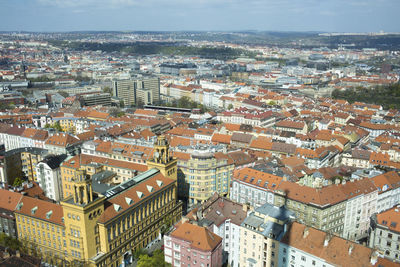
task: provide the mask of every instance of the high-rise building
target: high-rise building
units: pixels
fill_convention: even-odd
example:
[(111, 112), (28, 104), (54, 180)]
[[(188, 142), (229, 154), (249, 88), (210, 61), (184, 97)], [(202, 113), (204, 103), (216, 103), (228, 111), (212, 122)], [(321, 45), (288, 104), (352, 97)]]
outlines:
[(122, 80), (117, 80), (112, 82), (113, 88), (113, 95), (118, 98), (122, 100), (126, 106), (129, 106), (139, 104), (152, 104), (160, 102), (160, 80), (156, 77), (138, 76), (130, 79)]

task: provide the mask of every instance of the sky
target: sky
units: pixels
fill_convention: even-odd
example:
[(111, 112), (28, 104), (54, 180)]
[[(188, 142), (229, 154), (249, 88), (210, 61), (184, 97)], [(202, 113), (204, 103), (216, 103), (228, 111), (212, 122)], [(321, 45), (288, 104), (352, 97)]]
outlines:
[(249, 30), (272, 31), (310, 31), (333, 32), (400, 32), (400, 20), (398, 14), (400, 10), (400, 0), (0, 0), (0, 31), (38, 31), (43, 32), (64, 31), (84, 31), (88, 30), (101, 31), (209, 31), (234, 31)]

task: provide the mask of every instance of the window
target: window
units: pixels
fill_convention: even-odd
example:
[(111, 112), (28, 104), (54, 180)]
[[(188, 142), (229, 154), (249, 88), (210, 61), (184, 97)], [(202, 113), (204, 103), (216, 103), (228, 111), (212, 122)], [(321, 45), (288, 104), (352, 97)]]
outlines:
[(303, 261), (307, 261), (306, 260), (305, 256), (301, 256), (301, 260)]

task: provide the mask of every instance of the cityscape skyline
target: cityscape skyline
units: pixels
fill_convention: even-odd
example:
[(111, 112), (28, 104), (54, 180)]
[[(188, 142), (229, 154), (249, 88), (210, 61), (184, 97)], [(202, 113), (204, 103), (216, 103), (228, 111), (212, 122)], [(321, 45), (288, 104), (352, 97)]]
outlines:
[(400, 7), (400, 2), (392, 0), (386, 0), (374, 1), (370, 0), (332, 1), (298, 0), (294, 1), (265, 1), (253, 0), (244, 2), (235, 0), (228, 0), (212, 1), (206, 0), (194, 2), (178, 0), (165, 2), (157, 0), (147, 1), (143, 3), (135, 0), (105, 0), (97, 1), (89, 0), (75, 1), (24, 0), (16, 2), (5, 0), (1, 0), (2, 13), (0, 31), (9, 31), (63, 32), (68, 31), (135, 31), (139, 30), (148, 31), (185, 31), (189, 30), (208, 31), (239, 31), (248, 30), (271, 31), (307, 31), (330, 32), (399, 32), (400, 28), (396, 21), (397, 16), (396, 12)]

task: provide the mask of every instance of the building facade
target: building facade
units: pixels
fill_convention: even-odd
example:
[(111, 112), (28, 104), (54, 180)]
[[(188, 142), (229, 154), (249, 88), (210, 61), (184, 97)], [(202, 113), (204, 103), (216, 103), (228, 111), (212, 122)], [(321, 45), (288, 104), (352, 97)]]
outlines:
[(66, 159), (67, 155), (63, 154), (58, 156), (52, 155), (48, 156), (38, 163), (36, 167), (37, 181), (47, 197), (56, 201), (60, 201), (63, 197), (62, 184), (62, 180), (60, 166), (62, 162)]
[(295, 219), (294, 213), (283, 207), (279, 207), (269, 204), (264, 204), (258, 208), (247, 217), (241, 225), (240, 234), (241, 245), (240, 258), (240, 266), (247, 266), (254, 267), (263, 266), (281, 266), (278, 264), (279, 254), (279, 242), (287, 230), (287, 226), (290, 221)]
[(193, 151), (189, 160), (180, 160), (178, 164), (179, 171), (178, 178), (178, 185), (179, 195), (188, 200), (188, 205), (194, 205), (198, 203), (202, 203), (211, 197), (216, 192), (226, 197), (229, 193), (230, 185), (234, 167), (233, 161), (222, 153), (216, 153), (206, 150)]
[(371, 224), (369, 240), (369, 247), (377, 249), (383, 253), (384, 257), (394, 261), (400, 264), (400, 209), (399, 205), (390, 209), (377, 214), (374, 214), (371, 218)]
[(165, 261), (175, 267), (181, 266), (204, 267), (217, 267), (222, 266), (222, 238), (208, 230), (207, 228), (200, 226), (191, 224), (187, 222), (183, 222), (176, 225), (174, 230), (164, 237), (165, 255)]

